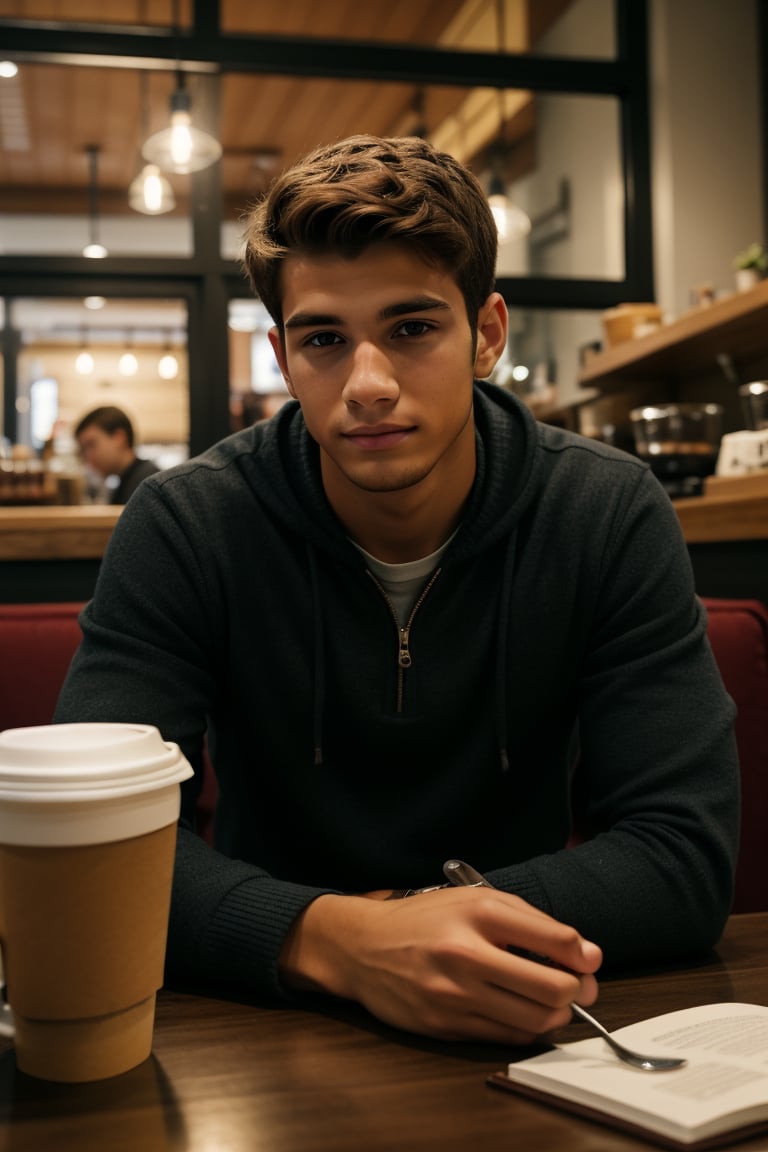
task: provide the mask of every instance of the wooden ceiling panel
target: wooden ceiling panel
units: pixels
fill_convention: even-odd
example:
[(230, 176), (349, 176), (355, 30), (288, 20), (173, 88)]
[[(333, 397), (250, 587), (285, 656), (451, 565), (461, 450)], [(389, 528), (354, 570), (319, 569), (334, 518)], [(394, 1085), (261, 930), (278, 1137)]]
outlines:
[[(174, 17), (174, 7), (177, 0), (88, 0), (0, 0), (0, 18), (5, 18), (74, 23), (89, 23), (170, 26)], [(190, 0), (179, 0), (179, 20), (182, 27), (189, 25), (191, 16)]]
[[(138, 170), (140, 146), (146, 136), (167, 126), (175, 77), (171, 71), (144, 73), (134, 69), (28, 63), (11, 82), (0, 81), (0, 99), (15, 91), (26, 128), (26, 144), (22, 133), (4, 133), (0, 113), (0, 212), (83, 212), (87, 206), (89, 172), (86, 147), (98, 147), (99, 204), (102, 214), (128, 212), (127, 189)], [(471, 95), (466, 88), (435, 87), (422, 92), (412, 84), (234, 73), (220, 77), (218, 124), (213, 125), (223, 145), (222, 184), (229, 215), (259, 196), (274, 173), (316, 145), (361, 132), (388, 135), (414, 131), (418, 122), (417, 97), (422, 96), (423, 118), (428, 134), (459, 110)], [(383, 0), (373, 3), (343, 0), (222, 0), (223, 31), (436, 44), (445, 36), (453, 41), (457, 16), (476, 29), (481, 10), (488, 19), (493, 0)], [(42, 0), (0, 0), (0, 18), (83, 20), (148, 24), (150, 19), (159, 24), (172, 18), (175, 0)], [(193, 116), (206, 110), (205, 98), (216, 78), (187, 74)], [(189, 177), (170, 175), (181, 213), (188, 209)], [(189, 0), (183, 0), (182, 20), (190, 14)]]
[(306, 36), (336, 39), (342, 38), (384, 42), (434, 44), (445, 26), (466, 0), (387, 0), (383, 3), (357, 0), (323, 0), (322, 5), (315, 0), (260, 0), (259, 4), (248, 0), (221, 0), (222, 29), (226, 33), (241, 33), (283, 36)]

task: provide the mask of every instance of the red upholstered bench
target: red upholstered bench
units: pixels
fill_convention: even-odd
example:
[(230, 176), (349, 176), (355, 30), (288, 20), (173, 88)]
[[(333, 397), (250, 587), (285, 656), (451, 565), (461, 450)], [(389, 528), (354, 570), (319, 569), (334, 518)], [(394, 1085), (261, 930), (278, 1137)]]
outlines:
[(78, 618), (82, 603), (0, 605), (0, 729), (38, 725), (50, 723), (60, 689), (81, 636)]
[(737, 912), (768, 911), (768, 611), (760, 601), (713, 599), (703, 600), (709, 616), (708, 635), (727, 690), (737, 705), (736, 734), (740, 757), (742, 800), (741, 840), (733, 911)]
[[(0, 604), (0, 729), (47, 724), (51, 722), (59, 692), (82, 635), (77, 619), (83, 603)], [(211, 843), (216, 799), (216, 783), (212, 768), (206, 754), (203, 789), (197, 806), (197, 832)]]

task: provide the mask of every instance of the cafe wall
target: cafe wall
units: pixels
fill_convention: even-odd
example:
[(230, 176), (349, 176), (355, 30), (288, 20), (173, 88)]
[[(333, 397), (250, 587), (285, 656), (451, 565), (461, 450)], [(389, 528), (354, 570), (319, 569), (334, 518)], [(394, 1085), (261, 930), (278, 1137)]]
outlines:
[[(650, 117), (652, 198), (656, 300), (670, 319), (691, 308), (693, 289), (709, 283), (717, 294), (734, 291), (733, 257), (753, 240), (764, 241), (756, 0), (652, 0), (650, 11)], [(523, 204), (534, 216), (552, 202), (560, 180), (567, 174), (572, 189), (567, 234), (531, 259), (531, 272), (543, 274), (592, 275), (623, 278), (623, 207), (616, 102), (610, 99), (546, 96), (537, 100), (538, 164), (534, 175), (519, 188)], [(539, 318), (545, 330), (541, 352), (553, 354), (559, 404), (579, 401), (579, 348), (603, 337), (599, 314), (560, 311)], [(611, 47), (595, 39), (601, 29), (610, 37), (601, 0), (579, 0), (545, 40), (546, 51), (553, 55), (580, 52), (586, 56)], [(513, 341), (517, 321), (512, 317)]]
[(657, 299), (663, 309), (676, 315), (690, 307), (690, 289), (710, 282), (716, 293), (734, 290), (732, 258), (753, 241), (765, 242), (763, 210), (765, 195), (762, 179), (757, 0), (651, 0), (653, 212)]

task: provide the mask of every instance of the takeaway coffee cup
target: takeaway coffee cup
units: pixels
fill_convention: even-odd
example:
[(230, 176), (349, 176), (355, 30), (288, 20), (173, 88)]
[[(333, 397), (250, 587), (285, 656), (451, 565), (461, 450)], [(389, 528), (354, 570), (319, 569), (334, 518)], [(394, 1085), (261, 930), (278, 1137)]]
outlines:
[(0, 733), (0, 938), (8, 999), (13, 1013), (17, 1067), (28, 1074), (55, 1081), (89, 1081), (115, 1076), (143, 1062), (151, 1052), (156, 992), (162, 983), (181, 782), (193, 773), (177, 745), (164, 741), (155, 727), (137, 724), (86, 723), (13, 729)]

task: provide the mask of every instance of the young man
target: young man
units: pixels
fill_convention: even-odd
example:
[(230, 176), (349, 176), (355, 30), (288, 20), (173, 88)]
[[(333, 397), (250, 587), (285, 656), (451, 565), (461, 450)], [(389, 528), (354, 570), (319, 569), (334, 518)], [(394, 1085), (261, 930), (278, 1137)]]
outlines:
[[(275, 320), (272, 344), (293, 401), (272, 420), (236, 434), (198, 458), (147, 481), (120, 519), (83, 621), (84, 639), (59, 703), (58, 718), (151, 721), (198, 765), (206, 730), (219, 784), (215, 853), (191, 831), (195, 795), (184, 795), (169, 938), (170, 971), (280, 995), (319, 991), (356, 1000), (389, 1024), (440, 1037), (523, 1042), (569, 1020), (568, 1002), (595, 1000), (597, 967), (659, 963), (699, 953), (717, 940), (730, 905), (737, 825), (737, 771), (730, 704), (715, 667), (677, 520), (668, 498), (641, 461), (537, 422), (513, 396), (480, 380), (491, 372), (506, 343), (506, 308), (493, 286), (497, 234), (481, 188), (465, 168), (420, 140), (358, 137), (318, 150), (280, 177), (248, 223), (246, 263), (254, 286)], [(500, 889), (449, 888), (396, 899), (400, 891), (439, 884), (444, 860), (463, 857)], [(573, 768), (594, 837), (568, 849)], [(526, 952), (548, 955), (554, 965), (535, 964)]]
[(79, 422), (75, 430), (75, 436), (84, 462), (103, 477), (118, 476), (118, 485), (111, 491), (110, 504), (125, 504), (142, 480), (158, 471), (158, 467), (153, 461), (138, 457), (134, 449), (134, 430), (130, 420), (124, 411), (114, 406), (101, 406), (87, 413)]

